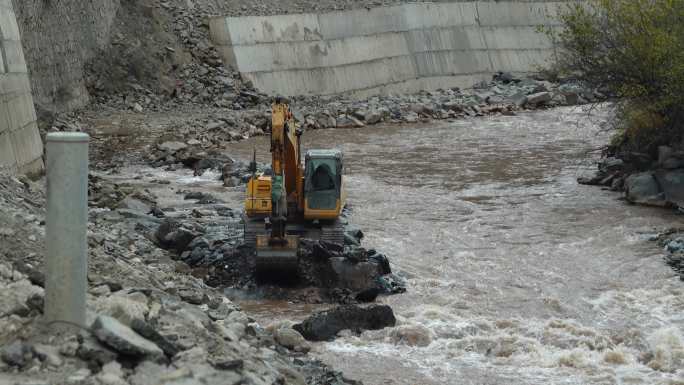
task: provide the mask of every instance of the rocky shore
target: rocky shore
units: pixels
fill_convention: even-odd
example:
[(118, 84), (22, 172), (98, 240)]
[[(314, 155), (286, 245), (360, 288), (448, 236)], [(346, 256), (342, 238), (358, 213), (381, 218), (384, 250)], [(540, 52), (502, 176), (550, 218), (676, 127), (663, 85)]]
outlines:
[[(179, 196), (188, 203), (181, 208), (160, 203), (153, 189), (134, 183), (116, 183), (105, 173), (94, 172), (89, 179), (89, 216), (88, 329), (55, 336), (41, 321), (44, 291), (43, 250), (45, 218), (43, 182), (0, 174), (0, 284), (3, 288), (0, 298), (1, 317), (0, 379), (9, 383), (58, 384), (223, 384), (227, 383), (274, 384), (355, 384), (307, 355), (310, 348), (304, 337), (291, 324), (272, 326), (259, 324), (223, 294), (224, 288), (258, 292), (260, 296), (299, 302), (330, 304), (354, 304), (374, 301), (378, 295), (399, 293), (405, 290), (400, 278), (393, 275), (387, 257), (377, 252), (360, 247), (363, 232), (349, 225), (344, 249), (320, 242), (307, 242), (302, 250), (301, 279), (294, 287), (284, 289), (275, 284), (257, 282), (250, 252), (241, 247), (240, 211), (205, 192), (178, 190)], [(346, 318), (350, 329), (363, 330), (364, 308), (358, 308)], [(173, 187), (172, 181), (156, 179), (153, 183), (162, 188)]]

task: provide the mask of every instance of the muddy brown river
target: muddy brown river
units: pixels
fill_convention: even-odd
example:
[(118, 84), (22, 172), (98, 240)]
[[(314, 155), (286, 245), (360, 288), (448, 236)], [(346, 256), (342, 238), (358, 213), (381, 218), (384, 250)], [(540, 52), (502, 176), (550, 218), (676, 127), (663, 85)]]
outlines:
[[(408, 278), (409, 290), (406, 294), (381, 299), (395, 308), (403, 333), (391, 329), (346, 337), (316, 346), (313, 353), (350, 377), (374, 384), (666, 384), (684, 381), (684, 285), (661, 260), (662, 251), (647, 238), (661, 229), (681, 224), (681, 218), (665, 210), (626, 205), (616, 193), (577, 184), (576, 177), (594, 168), (598, 148), (610, 139), (600, 126), (610, 116), (606, 110), (565, 109), (424, 125), (307, 132), (304, 137), (306, 148), (338, 147), (344, 150), (353, 223), (365, 229), (365, 246), (379, 249), (390, 256), (394, 270)], [(302, 309), (284, 304), (250, 304), (249, 308), (263, 320), (301, 317)], [(248, 159), (255, 145), (265, 162), (268, 155), (265, 137), (241, 143), (230, 149), (231, 154)], [(429, 335), (429, 346), (410, 345), (396, 335), (410, 336), (412, 332)]]
[[(610, 117), (606, 109), (564, 108), (525, 114), (410, 126), (305, 132), (305, 148), (343, 148), (348, 169), (347, 186), (353, 213), (351, 221), (365, 229), (364, 246), (382, 251), (390, 257), (394, 271), (408, 279), (408, 293), (380, 299), (393, 307), (400, 324), (397, 328), (346, 336), (333, 342), (315, 344), (312, 354), (346, 374), (367, 384), (429, 385), (434, 384), (684, 384), (684, 285), (662, 261), (662, 250), (648, 239), (657, 232), (681, 224), (681, 217), (666, 210), (627, 205), (616, 193), (577, 184), (575, 178), (593, 169), (599, 148), (610, 139), (600, 125)], [(316, 307), (245, 299), (241, 304), (263, 324), (282, 319), (300, 319)], [(260, 151), (259, 160), (268, 161), (267, 137), (240, 142), (227, 150), (232, 157), (249, 159), (254, 146)], [(238, 205), (243, 192), (236, 188), (221, 195)], [(203, 184), (189, 176), (187, 183)]]

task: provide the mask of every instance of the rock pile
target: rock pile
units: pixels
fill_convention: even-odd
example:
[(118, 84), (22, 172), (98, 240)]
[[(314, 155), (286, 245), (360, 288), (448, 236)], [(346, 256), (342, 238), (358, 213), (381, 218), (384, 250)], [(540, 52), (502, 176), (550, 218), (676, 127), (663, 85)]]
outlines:
[(658, 159), (652, 159), (648, 154), (636, 153), (620, 154), (620, 158), (612, 157), (605, 158), (599, 163), (596, 175), (590, 178), (579, 178), (577, 182), (584, 184), (606, 186), (615, 191), (624, 191), (627, 200), (632, 203), (663, 207), (672, 207), (679, 208), (684, 207), (684, 151), (675, 151), (670, 147), (660, 145)]
[[(167, 253), (157, 248), (147, 236), (146, 227), (160, 226), (164, 222), (150, 215), (140, 214), (135, 217), (120, 214), (123, 209), (97, 208), (91, 210), (89, 228), (88, 329), (57, 336), (45, 331), (41, 320), (44, 280), (41, 274), (43, 240), (44, 200), (41, 188), (32, 182), (0, 175), (0, 285), (0, 338), (4, 342), (0, 352), (0, 383), (61, 384), (97, 384), (144, 385), (180, 382), (188, 384), (271, 384), (276, 383), (307, 384), (319, 378), (336, 378), (336, 384), (353, 383), (322, 365), (308, 359), (304, 349), (291, 349), (294, 336), (283, 333), (276, 335), (263, 329), (220, 292), (212, 289), (190, 275), (178, 274)], [(109, 190), (105, 181), (97, 180), (99, 191)]]

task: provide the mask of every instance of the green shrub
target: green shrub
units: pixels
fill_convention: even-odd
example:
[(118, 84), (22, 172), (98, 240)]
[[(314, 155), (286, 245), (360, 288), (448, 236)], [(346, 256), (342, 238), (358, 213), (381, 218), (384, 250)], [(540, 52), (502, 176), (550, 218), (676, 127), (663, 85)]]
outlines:
[(615, 127), (623, 135), (617, 141), (624, 150), (654, 153), (658, 145), (681, 141), (684, 122), (684, 0), (590, 0), (570, 4), (559, 13), (560, 28), (547, 30), (559, 45), (557, 69), (562, 75), (574, 77), (617, 98), (618, 112)]

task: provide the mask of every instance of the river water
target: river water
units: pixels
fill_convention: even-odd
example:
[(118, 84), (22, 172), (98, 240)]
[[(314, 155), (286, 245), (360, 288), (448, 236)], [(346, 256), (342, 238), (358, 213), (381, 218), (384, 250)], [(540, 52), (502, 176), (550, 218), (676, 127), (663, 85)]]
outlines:
[[(315, 131), (305, 133), (305, 148), (343, 148), (348, 169), (347, 185), (353, 213), (351, 221), (365, 229), (364, 246), (379, 249), (390, 257), (394, 271), (408, 278), (409, 291), (405, 294), (380, 299), (394, 308), (400, 327), (350, 336), (314, 346), (313, 354), (349, 376), (374, 384), (684, 384), (684, 285), (661, 260), (662, 251), (648, 238), (656, 232), (681, 223), (681, 218), (665, 210), (626, 205), (615, 193), (575, 183), (578, 176), (591, 170), (599, 154), (596, 150), (610, 139), (601, 126), (610, 116), (606, 109), (561, 108), (547, 111), (410, 126)], [(301, 319), (302, 309), (284, 304), (256, 302), (243, 304), (263, 322), (286, 318)], [(267, 160), (267, 138), (257, 138), (234, 145), (228, 152), (236, 157), (249, 158), (253, 147), (261, 151), (259, 158)]]

